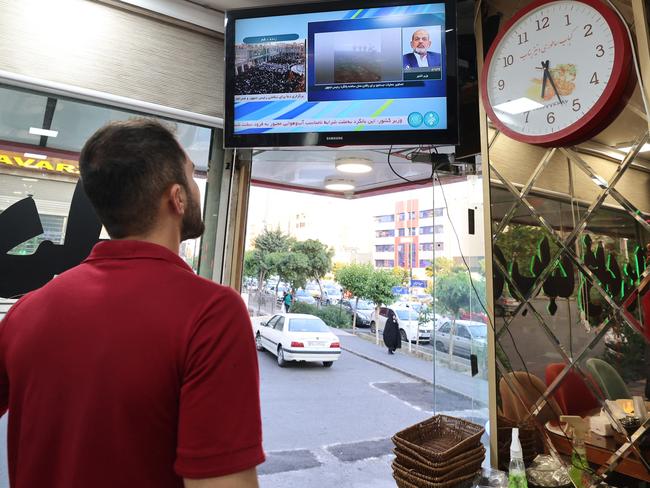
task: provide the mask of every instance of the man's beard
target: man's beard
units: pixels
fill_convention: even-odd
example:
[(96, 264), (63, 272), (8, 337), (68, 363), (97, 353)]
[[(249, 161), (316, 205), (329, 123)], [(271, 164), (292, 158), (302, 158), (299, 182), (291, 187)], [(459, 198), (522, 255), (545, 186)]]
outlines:
[(414, 47), (414, 52), (420, 55), (424, 55), (427, 54), (427, 48), (423, 47), (422, 48), (418, 47), (416, 47), (415, 49)]
[(187, 194), (189, 198), (187, 210), (183, 216), (181, 231), (181, 241), (198, 238), (202, 235), (205, 229), (204, 223), (201, 217), (201, 211), (199, 202), (194, 200), (194, 199), (188, 188)]

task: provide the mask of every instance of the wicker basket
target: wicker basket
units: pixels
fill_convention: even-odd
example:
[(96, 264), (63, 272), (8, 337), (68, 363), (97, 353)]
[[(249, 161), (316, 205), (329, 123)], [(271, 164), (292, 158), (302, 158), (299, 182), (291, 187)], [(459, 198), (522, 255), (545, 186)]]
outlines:
[(411, 468), (402, 464), (396, 459), (392, 464), (393, 470), (401, 474), (407, 473), (421, 480), (431, 483), (442, 483), (472, 474), (476, 474), (481, 468), (482, 461), (469, 463), (460, 466), (442, 475), (436, 476), (431, 476), (423, 472), (416, 468)]
[(465, 452), (477, 446), (484, 432), (484, 428), (467, 420), (444, 415), (438, 415), (412, 426), (395, 434), (392, 439), (396, 446), (411, 449), (429, 461), (440, 462), (452, 460), (457, 455)]
[(443, 483), (430, 483), (411, 475), (407, 472), (398, 471), (394, 471), (393, 476), (397, 483), (397, 486), (401, 488), (467, 488), (471, 487), (478, 472), (476, 473), (457, 478)]
[(441, 476), (461, 466), (477, 462), (482, 463), (485, 457), (485, 449), (482, 445), (477, 448), (455, 457), (450, 461), (443, 463), (433, 463), (423, 458), (413, 451), (407, 448), (400, 447), (396, 447), (394, 451), (396, 458), (400, 464), (408, 468), (415, 469), (423, 473), (433, 477)]

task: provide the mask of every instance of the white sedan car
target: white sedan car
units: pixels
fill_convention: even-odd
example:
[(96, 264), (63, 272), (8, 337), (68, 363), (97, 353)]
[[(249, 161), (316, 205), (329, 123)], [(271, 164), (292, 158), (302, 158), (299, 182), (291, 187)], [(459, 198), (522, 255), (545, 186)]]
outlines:
[(278, 365), (283, 368), (288, 361), (322, 362), (324, 367), (330, 367), (340, 357), (341, 351), (339, 339), (320, 318), (312, 315), (302, 314), (283, 313), (274, 315), (270, 320), (260, 322), (259, 327), (254, 328), (256, 346), (259, 351), (268, 350), (277, 356)]

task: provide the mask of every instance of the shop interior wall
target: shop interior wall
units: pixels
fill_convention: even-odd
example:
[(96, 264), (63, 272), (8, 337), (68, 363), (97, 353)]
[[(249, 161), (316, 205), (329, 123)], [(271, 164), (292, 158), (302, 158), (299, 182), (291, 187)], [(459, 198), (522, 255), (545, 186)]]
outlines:
[[(507, 468), (509, 429), (518, 423), (529, 438), (526, 455), (546, 451), (556, 446), (545, 428), (545, 421), (556, 417), (559, 412), (554, 400), (562, 384), (549, 388), (545, 374), (550, 363), (566, 363), (573, 367), (565, 373), (590, 381), (587, 360), (607, 358), (623, 379), (631, 394), (642, 394), (647, 379), (642, 372), (636, 376), (629, 371), (628, 358), (641, 370), (650, 350), (640, 333), (633, 332), (617, 313), (623, 299), (614, 294), (591, 291), (592, 303), (603, 305), (602, 315), (580, 319), (580, 280), (594, 281), (594, 286), (603, 285), (575, 266), (577, 261), (584, 263), (588, 252), (582, 239), (587, 235), (594, 240), (593, 252), (601, 242), (607, 255), (623, 264), (637, 244), (643, 249), (650, 241), (647, 227), (632, 215), (645, 219), (650, 212), (650, 155), (641, 152), (614, 187), (630, 204), (631, 212), (624, 209), (620, 202), (608, 197), (592, 216), (574, 244), (575, 249), (560, 252), (560, 259), (572, 253), (572, 266), (576, 284), (570, 296), (556, 299), (560, 311), (552, 314), (548, 311), (549, 299), (541, 289), (537, 296), (524, 296), (513, 285), (512, 263), (519, 261), (519, 271), (526, 277), (540, 276), (528, 264), (538, 252), (534, 243), (526, 252), (505, 255), (504, 267), (492, 261), (493, 266), (506, 274), (504, 291), (523, 303), (514, 313), (495, 317), (498, 342), (496, 358), (499, 379), (497, 439), (500, 466)], [(519, 190), (528, 182), (549, 150), (515, 141), (489, 127), (485, 133), (490, 148), (482, 154), (490, 169), (490, 192), (492, 243), (507, 248), (507, 229), (498, 226), (511, 204), (517, 206), (512, 222), (525, 222), (533, 228), (541, 229), (535, 218), (521, 201), (506, 189), (508, 185)], [(549, 222), (558, 222), (564, 216), (572, 214), (579, 220), (604, 189), (568, 158), (569, 154), (556, 147), (546, 167), (533, 182), (531, 195), (527, 200)], [(619, 167), (624, 154), (615, 148), (641, 138), (648, 130), (648, 123), (638, 85), (627, 107), (610, 126), (591, 140), (570, 149), (592, 168), (595, 174), (607, 182)], [(483, 36), (486, 52), (497, 30), (495, 24), (503, 25), (516, 12), (531, 2), (521, 1), (490, 0), (482, 2)], [(625, 450), (625, 459), (616, 466), (619, 459), (608, 466), (633, 475), (625, 480), (648, 479), (650, 472), (640, 441)], [(556, 236), (567, 238), (576, 222), (566, 218), (555, 230)], [(519, 382), (507, 372), (512, 369), (539, 376), (540, 384), (526, 378)], [(614, 1), (631, 25), (633, 16), (630, 2)], [(605, 393), (590, 390), (596, 398), (596, 405), (604, 404)], [(595, 466), (601, 475), (608, 475), (606, 464)], [(616, 487), (620, 473), (612, 473), (609, 478)], [(550, 239), (552, 254), (559, 248), (545, 230)], [(516, 412), (511, 409), (513, 403), (527, 408)], [(552, 399), (547, 403), (542, 397), (543, 393)], [(636, 282), (625, 293), (632, 293)], [(508, 374), (507, 381), (500, 379)], [(548, 265), (556, 266), (557, 260)]]
[(86, 0), (0, 0), (0, 70), (40, 79), (81, 87), (202, 114), (219, 117), (223, 116), (223, 40), (132, 12)]

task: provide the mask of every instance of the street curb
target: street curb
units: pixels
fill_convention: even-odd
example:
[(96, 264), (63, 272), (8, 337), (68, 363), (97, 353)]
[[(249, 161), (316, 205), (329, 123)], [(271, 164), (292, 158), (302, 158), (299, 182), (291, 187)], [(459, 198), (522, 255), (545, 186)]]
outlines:
[[(393, 365), (387, 363), (376, 359), (366, 355), (352, 350), (345, 347), (341, 344), (341, 349), (369, 361), (380, 365), (416, 380), (430, 385), (435, 386), (433, 382), (427, 379), (425, 379), (415, 374), (406, 371)], [(464, 396), (462, 393), (454, 392), (460, 394)], [(447, 389), (442, 387), (440, 388)]]

